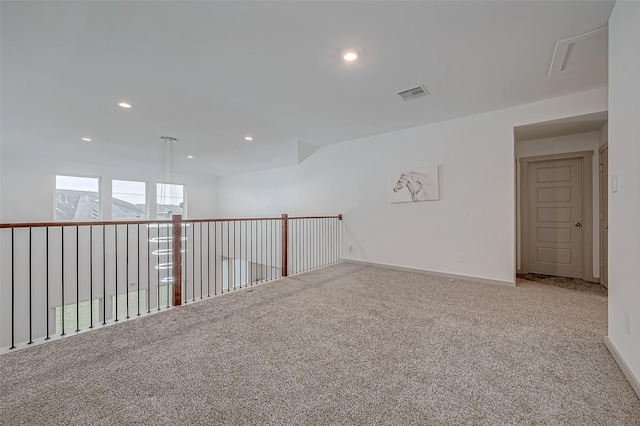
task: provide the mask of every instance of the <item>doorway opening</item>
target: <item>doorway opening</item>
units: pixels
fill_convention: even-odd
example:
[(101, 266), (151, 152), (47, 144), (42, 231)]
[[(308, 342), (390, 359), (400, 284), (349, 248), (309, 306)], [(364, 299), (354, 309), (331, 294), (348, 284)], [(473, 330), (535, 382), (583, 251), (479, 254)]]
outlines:
[(603, 112), (514, 127), (516, 180), (516, 275), (519, 280), (525, 279), (568, 288), (586, 288), (596, 283), (606, 285), (608, 257), (606, 247), (607, 216), (606, 189), (606, 157), (608, 113)]

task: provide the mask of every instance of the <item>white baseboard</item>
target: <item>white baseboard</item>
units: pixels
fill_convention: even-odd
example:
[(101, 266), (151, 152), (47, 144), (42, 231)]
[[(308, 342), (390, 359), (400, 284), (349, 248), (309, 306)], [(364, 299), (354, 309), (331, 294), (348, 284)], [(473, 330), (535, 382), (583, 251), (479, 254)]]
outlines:
[(619, 352), (616, 347), (608, 336), (604, 336), (604, 342), (606, 346), (621, 370), (627, 379), (634, 390), (638, 398), (640, 399), (640, 379), (634, 375), (634, 374)]
[(447, 278), (456, 279), (481, 283), (486, 284), (511, 287), (515, 287), (515, 282), (497, 280), (463, 275), (438, 272), (396, 265), (349, 259), (341, 259), (343, 262), (366, 265), (384, 267), (409, 272), (418, 273)]

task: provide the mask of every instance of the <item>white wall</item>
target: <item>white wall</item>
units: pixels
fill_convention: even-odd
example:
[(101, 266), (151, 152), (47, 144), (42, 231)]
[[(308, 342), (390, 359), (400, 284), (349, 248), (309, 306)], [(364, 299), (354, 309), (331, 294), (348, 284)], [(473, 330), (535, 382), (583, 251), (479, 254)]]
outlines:
[(590, 132), (580, 134), (555, 137), (528, 141), (516, 142), (515, 147), (517, 174), (517, 187), (518, 191), (517, 198), (517, 268), (520, 269), (521, 261), (521, 247), (519, 243), (521, 239), (520, 210), (520, 167), (519, 158), (587, 151), (593, 151), (592, 168), (593, 179), (592, 183), (593, 235), (593, 277), (599, 277), (599, 183), (599, 160), (600, 132)]
[[(517, 126), (607, 110), (607, 92), (606, 88), (502, 110), (365, 138), (323, 148), (297, 166), (220, 178), (220, 213), (224, 216), (235, 216), (249, 211), (255, 214), (344, 214), (345, 243), (352, 246), (351, 251), (343, 250), (344, 258), (489, 279), (513, 284), (515, 271), (515, 177), (513, 127)], [(388, 196), (400, 172), (428, 165), (440, 165), (441, 200), (436, 202), (389, 204)], [(457, 263), (458, 254), (464, 254), (464, 263)]]
[(601, 146), (608, 142), (608, 122), (604, 124), (604, 125), (600, 130), (600, 144)]
[[(609, 158), (610, 184), (614, 175), (618, 175), (619, 189), (616, 193), (609, 192), (609, 340), (627, 365), (636, 382), (636, 392), (640, 393), (640, 292), (638, 266), (640, 255), (640, 151), (640, 80), (640, 43), (640, 2), (618, 1), (615, 6), (610, 19), (609, 30), (609, 82)], [(629, 318), (629, 331), (625, 326), (625, 312)]]

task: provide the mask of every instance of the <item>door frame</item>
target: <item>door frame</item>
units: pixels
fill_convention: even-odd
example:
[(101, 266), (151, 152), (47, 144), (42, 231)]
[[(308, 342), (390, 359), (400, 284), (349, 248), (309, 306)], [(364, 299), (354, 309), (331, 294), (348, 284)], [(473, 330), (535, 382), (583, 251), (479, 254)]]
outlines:
[(582, 248), (583, 268), (583, 279), (592, 282), (599, 282), (599, 279), (593, 277), (593, 191), (592, 168), (594, 151), (581, 151), (569, 153), (520, 158), (520, 215), (521, 237), (520, 245), (521, 261), (520, 272), (525, 274), (529, 272), (529, 259), (528, 210), (529, 206), (528, 199), (528, 171), (530, 163), (559, 160), (580, 159), (582, 164), (582, 206), (583, 216), (582, 220), (583, 228)]
[[(606, 248), (607, 256), (607, 262), (608, 260), (608, 247), (605, 248), (604, 238), (605, 231), (602, 225), (602, 216), (604, 211), (603, 202), (604, 197), (608, 197), (608, 186), (609, 184), (608, 175), (604, 176), (599, 172), (599, 214), (598, 216), (599, 242), (600, 249), (599, 254), (599, 260), (600, 282), (602, 285), (608, 288), (608, 281), (605, 285), (602, 281), (603, 276), (602, 272), (604, 268), (603, 263), (605, 257), (604, 254)], [(603, 152), (608, 149), (608, 141), (599, 146), (599, 154), (598, 163), (602, 168), (602, 162)], [(606, 184), (603, 189), (602, 183), (604, 178), (606, 178)], [(608, 262), (607, 263), (607, 269), (608, 267)]]

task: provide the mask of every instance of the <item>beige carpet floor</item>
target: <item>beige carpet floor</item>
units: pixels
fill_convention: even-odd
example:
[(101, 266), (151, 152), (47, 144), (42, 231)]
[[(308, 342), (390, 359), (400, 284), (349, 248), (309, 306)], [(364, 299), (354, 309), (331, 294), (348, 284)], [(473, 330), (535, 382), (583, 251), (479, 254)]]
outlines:
[(529, 273), (527, 274), (517, 274), (518, 284), (523, 280), (535, 282), (573, 290), (583, 292), (596, 294), (604, 296), (608, 296), (608, 292), (607, 288), (598, 283), (591, 282), (576, 278), (555, 276), (533, 273)]
[(515, 288), (485, 285), (381, 268), (344, 263), (245, 290), (17, 352), (0, 357), (0, 420), (3, 425), (103, 425), (278, 424), (563, 425), (640, 425), (640, 402), (603, 344), (607, 329), (607, 298), (534, 283), (524, 283)]

